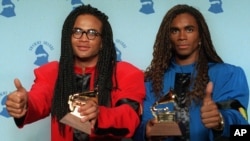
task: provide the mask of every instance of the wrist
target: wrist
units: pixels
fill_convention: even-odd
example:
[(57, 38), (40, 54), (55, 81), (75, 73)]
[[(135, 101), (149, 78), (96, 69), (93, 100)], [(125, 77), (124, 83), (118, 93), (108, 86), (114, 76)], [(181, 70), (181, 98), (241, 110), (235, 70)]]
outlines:
[(222, 131), (224, 128), (224, 119), (221, 113), (219, 113), (220, 117), (220, 121), (219, 124), (215, 129), (215, 130), (220, 131)]

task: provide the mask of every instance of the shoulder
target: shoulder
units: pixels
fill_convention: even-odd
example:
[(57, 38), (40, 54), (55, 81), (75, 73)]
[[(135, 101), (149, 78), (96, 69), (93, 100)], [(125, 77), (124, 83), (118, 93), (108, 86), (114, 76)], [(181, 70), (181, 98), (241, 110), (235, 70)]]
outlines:
[(47, 63), (35, 69), (36, 72), (42, 72), (46, 73), (53, 72), (58, 72), (58, 69), (59, 65), (58, 61), (53, 61), (48, 63)]
[(122, 73), (127, 74), (136, 73), (143, 74), (143, 71), (134, 65), (128, 62), (124, 61), (118, 61), (116, 64), (117, 69), (117, 73), (120, 73), (118, 74)]
[(117, 65), (117, 69), (119, 70), (134, 71), (143, 71), (141, 70), (136, 66), (131, 63), (124, 61), (119, 61), (115, 64)]
[(234, 65), (226, 63), (210, 63), (209, 66), (209, 70), (213, 71), (217, 71), (222, 72), (220, 71), (227, 72), (232, 72), (239, 71), (243, 71), (243, 69), (239, 66)]
[(222, 76), (230, 76), (245, 75), (244, 72), (244, 70), (239, 66), (234, 65), (226, 63), (210, 63), (209, 66), (209, 72), (211, 75)]

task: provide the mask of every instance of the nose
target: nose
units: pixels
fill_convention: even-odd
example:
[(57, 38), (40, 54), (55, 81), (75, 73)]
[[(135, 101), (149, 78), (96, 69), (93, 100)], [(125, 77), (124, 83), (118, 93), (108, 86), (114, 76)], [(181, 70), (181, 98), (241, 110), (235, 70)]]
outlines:
[(184, 31), (180, 31), (179, 34), (179, 39), (182, 40), (186, 39), (187, 35), (186, 37), (186, 32)]

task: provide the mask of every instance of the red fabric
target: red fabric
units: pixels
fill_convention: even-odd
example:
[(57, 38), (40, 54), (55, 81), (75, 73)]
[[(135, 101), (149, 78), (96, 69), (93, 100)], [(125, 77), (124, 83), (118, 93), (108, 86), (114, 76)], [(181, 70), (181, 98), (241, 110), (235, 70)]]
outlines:
[[(145, 90), (143, 76), (143, 72), (139, 70), (132, 65), (128, 63), (124, 62), (117, 62), (117, 78), (119, 86), (119, 90), (112, 92), (112, 106), (113, 107), (109, 108), (102, 106), (99, 107), (100, 112), (98, 118), (98, 128), (107, 128), (111, 127), (116, 128), (127, 128), (130, 132), (125, 136), (128, 138), (132, 136), (134, 132), (140, 121), (137, 113), (128, 105), (124, 104), (120, 106), (114, 107), (117, 101), (123, 98), (126, 98), (134, 100), (142, 104), (143, 99), (145, 96)], [(50, 115), (51, 110), (52, 98), (54, 90), (55, 82), (57, 77), (58, 71), (58, 62), (51, 62), (39, 68), (34, 70), (35, 75), (36, 77), (29, 93), (28, 111), (23, 125), (18, 127), (22, 127), (26, 124), (31, 123), (46, 117)], [(66, 136), (64, 137), (60, 135), (58, 128), (58, 124), (55, 119), (51, 119), (51, 141), (73, 141), (73, 136), (72, 129), (68, 126), (66, 126)], [(111, 135), (103, 136), (98, 136), (92, 133), (90, 136), (90, 140), (108, 140), (110, 141), (118, 138)], [(82, 73), (82, 69), (76, 67), (75, 70), (76, 73)], [(85, 72), (94, 72), (94, 68), (87, 68)], [(91, 77), (91, 85), (93, 90), (93, 77)]]

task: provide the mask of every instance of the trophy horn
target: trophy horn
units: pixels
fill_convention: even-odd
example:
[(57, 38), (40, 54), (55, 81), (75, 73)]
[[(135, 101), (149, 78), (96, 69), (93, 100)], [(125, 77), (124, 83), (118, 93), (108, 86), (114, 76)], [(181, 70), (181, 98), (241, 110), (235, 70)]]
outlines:
[(176, 102), (177, 101), (177, 97), (175, 93), (174, 94), (174, 90), (170, 89), (170, 91), (165, 95), (157, 101), (156, 101), (154, 105), (162, 104), (172, 102)]

